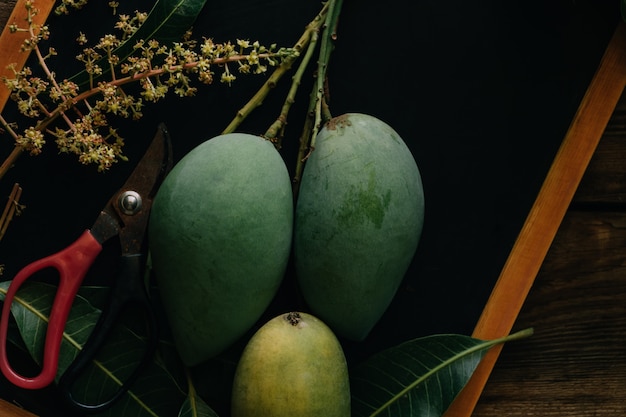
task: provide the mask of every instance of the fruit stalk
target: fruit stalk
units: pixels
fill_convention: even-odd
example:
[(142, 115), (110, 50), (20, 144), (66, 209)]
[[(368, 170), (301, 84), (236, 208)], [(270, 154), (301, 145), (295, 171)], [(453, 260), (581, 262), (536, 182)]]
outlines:
[(293, 181), (294, 185), (294, 198), (297, 199), (298, 192), (303, 169), (308, 156), (315, 148), (315, 138), (324, 123), (332, 118), (328, 105), (328, 95), (326, 83), (327, 79), (327, 72), (335, 40), (337, 36), (336, 28), (342, 7), (343, 0), (330, 0), (328, 13), (326, 19), (322, 36), (315, 83), (310, 96), (309, 108), (300, 139), (300, 144), (298, 152), (294, 177)]

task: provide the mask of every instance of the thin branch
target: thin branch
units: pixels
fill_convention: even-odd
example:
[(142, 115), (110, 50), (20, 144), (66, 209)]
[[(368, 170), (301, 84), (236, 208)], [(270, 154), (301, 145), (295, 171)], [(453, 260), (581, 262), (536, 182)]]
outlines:
[(9, 224), (16, 213), (19, 215), (21, 210), (24, 206), (19, 205), (19, 199), (21, 196), (22, 190), (21, 186), (17, 183), (15, 183), (12, 190), (0, 219), (0, 241), (5, 234)]

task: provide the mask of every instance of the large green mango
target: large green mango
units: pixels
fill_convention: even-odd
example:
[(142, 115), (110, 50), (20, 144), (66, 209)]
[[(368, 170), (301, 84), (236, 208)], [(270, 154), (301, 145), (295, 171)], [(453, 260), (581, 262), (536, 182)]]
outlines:
[(329, 325), (336, 334), (358, 342), (365, 338), (389, 306), (414, 256), (421, 234), (424, 216), (424, 197), (420, 173), (412, 154), (400, 136), (389, 126), (375, 117), (363, 114), (352, 113), (333, 118), (321, 129), (317, 137), (314, 150), (307, 161), (303, 172), (296, 209), (294, 237), (294, 257), (298, 282), (303, 296), (312, 312)]
[(199, 145), (181, 159), (165, 179), (154, 199), (149, 227), (149, 243), (154, 271), (167, 318), (172, 329), (175, 344), (185, 364), (195, 365), (223, 351), (253, 326), (271, 302), (282, 280), (290, 253), (293, 221), (293, 200), (290, 178), (282, 158), (270, 142), (253, 135), (234, 133), (216, 137)]

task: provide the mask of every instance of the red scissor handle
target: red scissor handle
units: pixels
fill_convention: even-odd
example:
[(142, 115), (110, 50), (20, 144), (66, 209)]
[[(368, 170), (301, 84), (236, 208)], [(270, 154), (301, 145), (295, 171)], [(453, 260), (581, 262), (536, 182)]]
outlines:
[[(0, 369), (7, 379), (16, 386), (28, 389), (39, 389), (50, 385), (54, 380), (57, 372), (61, 342), (68, 316), (75, 296), (87, 272), (95, 259), (102, 249), (102, 245), (95, 239), (88, 229), (76, 241), (66, 248), (52, 255), (29, 264), (20, 271), (12, 281), (7, 291), (0, 319)], [(50, 314), (45, 340), (43, 362), (41, 373), (34, 377), (25, 377), (15, 372), (8, 361), (6, 347), (10, 308), (14, 298), (20, 286), (35, 273), (46, 268), (55, 268), (59, 273), (59, 283)]]

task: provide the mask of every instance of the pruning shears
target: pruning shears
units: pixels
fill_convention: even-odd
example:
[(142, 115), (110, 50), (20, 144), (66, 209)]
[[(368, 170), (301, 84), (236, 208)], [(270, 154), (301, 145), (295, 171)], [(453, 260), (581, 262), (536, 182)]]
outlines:
[[(61, 343), (72, 304), (85, 276), (101, 251), (105, 242), (114, 237), (119, 237), (121, 252), (118, 274), (111, 287), (110, 300), (100, 316), (87, 341), (73, 361), (60, 377), (58, 384), (62, 393), (72, 405), (84, 411), (102, 411), (110, 406), (126, 392), (152, 358), (158, 343), (158, 329), (157, 322), (144, 281), (144, 274), (147, 252), (145, 237), (152, 201), (160, 184), (172, 167), (171, 142), (165, 125), (160, 124), (154, 138), (140, 161), (126, 182), (110, 199), (102, 210), (91, 228), (84, 231), (76, 241), (61, 251), (31, 263), (22, 269), (13, 279), (7, 291), (0, 319), (0, 368), (5, 377), (16, 386), (27, 389), (40, 389), (54, 383), (58, 370)], [(119, 384), (119, 388), (112, 397), (97, 404), (85, 404), (72, 397), (72, 388), (80, 375), (94, 359), (117, 322), (130, 307), (142, 309), (145, 314), (148, 334), (146, 348), (140, 361), (129, 378)], [(35, 376), (24, 376), (15, 371), (7, 358), (7, 337), (11, 307), (19, 288), (38, 271), (49, 268), (56, 269), (59, 279), (47, 326), (41, 372)]]

